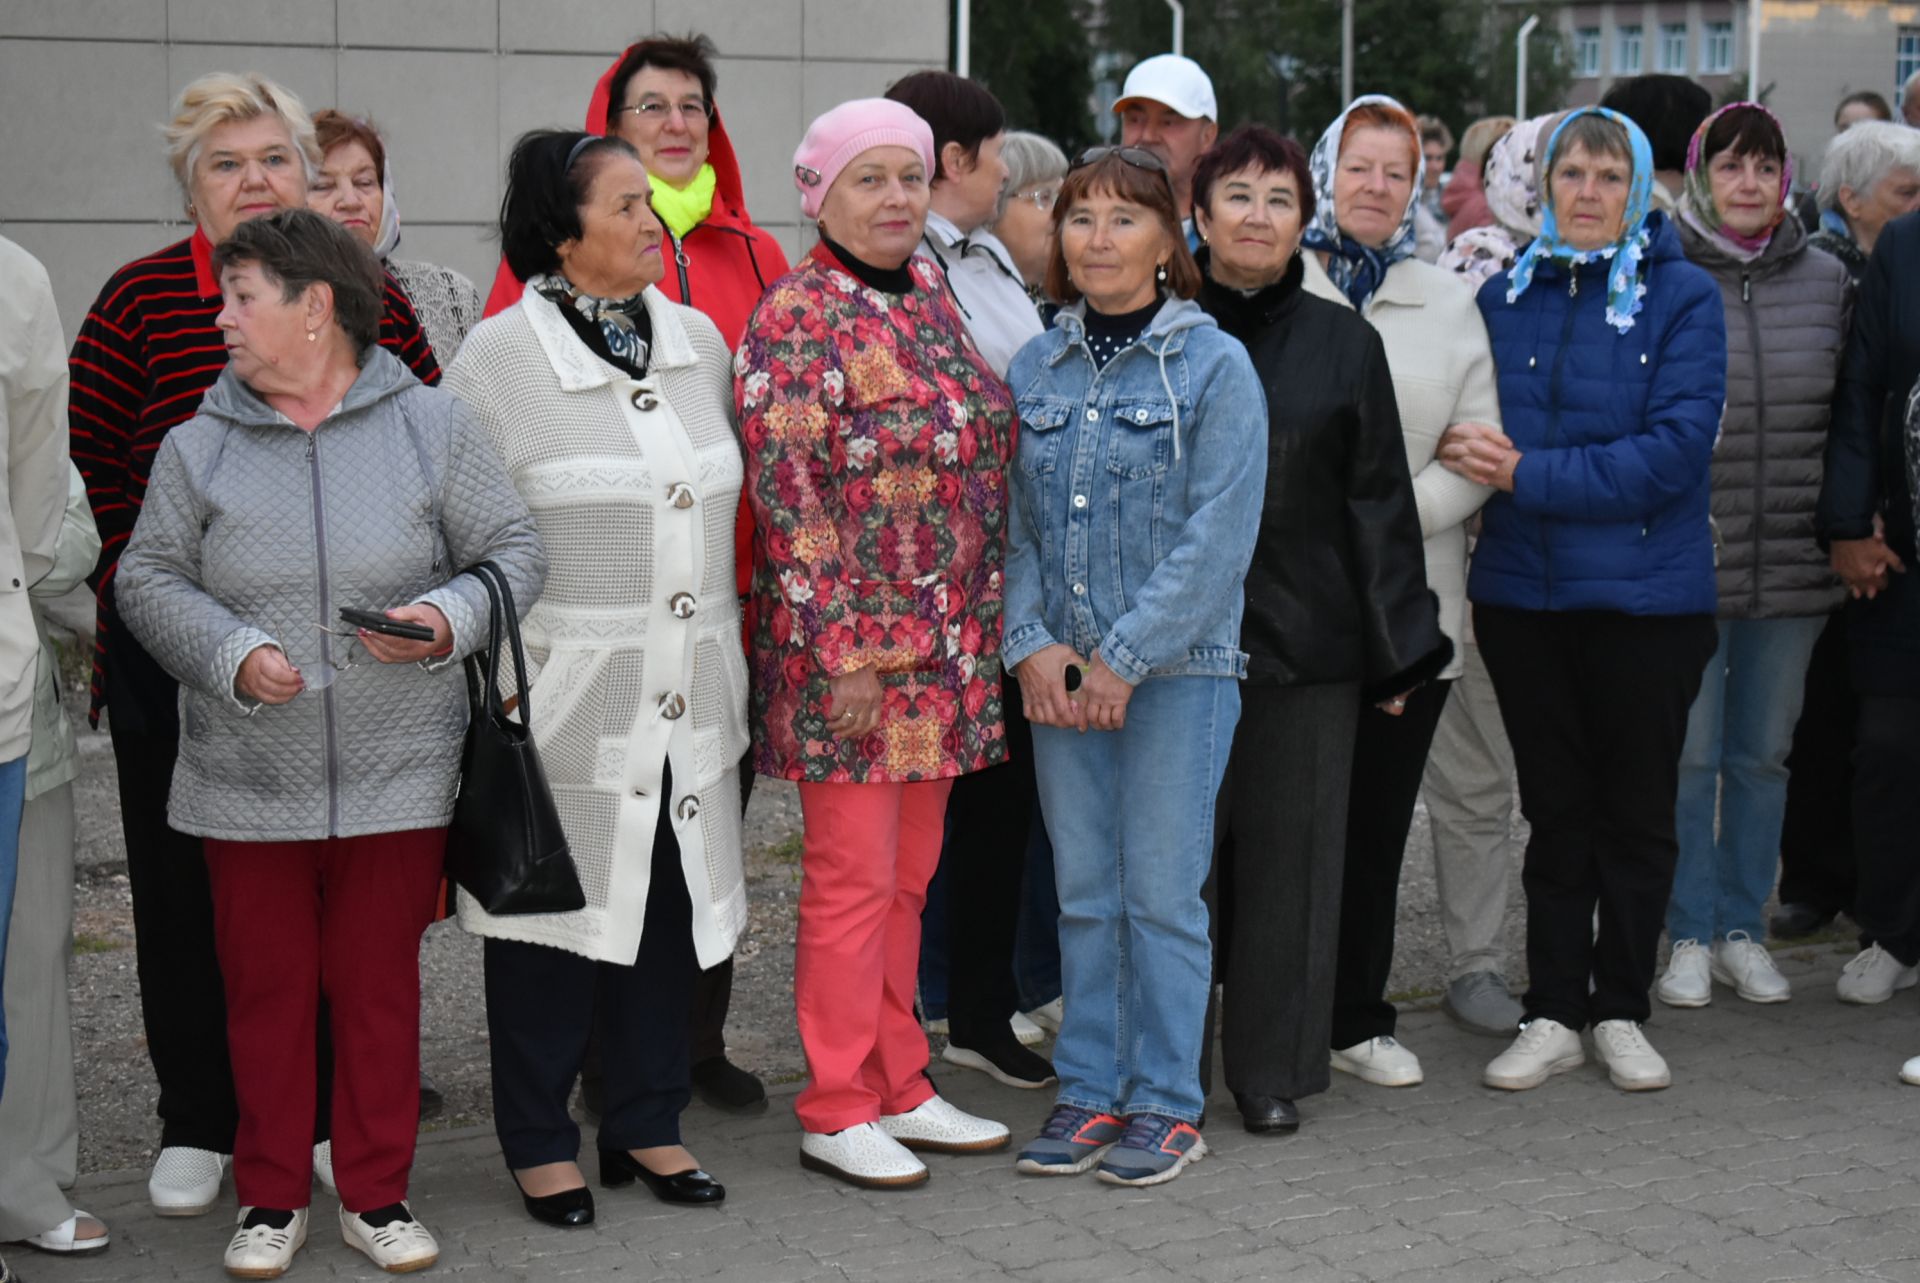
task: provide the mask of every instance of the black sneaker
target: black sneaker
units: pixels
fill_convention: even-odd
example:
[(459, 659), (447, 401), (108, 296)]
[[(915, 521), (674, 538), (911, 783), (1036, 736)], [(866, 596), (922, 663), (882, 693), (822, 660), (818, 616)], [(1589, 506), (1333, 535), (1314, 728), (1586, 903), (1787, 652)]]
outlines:
[(738, 1114), (762, 1113), (768, 1106), (766, 1091), (760, 1079), (756, 1075), (733, 1064), (722, 1054), (698, 1062), (691, 1067), (691, 1081), (694, 1091), (708, 1104), (723, 1111)]
[(942, 1054), (942, 1060), (955, 1065), (981, 1071), (1007, 1086), (1024, 1089), (1040, 1089), (1055, 1083), (1057, 1079), (1050, 1061), (1045, 1057), (1020, 1044), (1009, 1030), (1007, 1038), (977, 1048), (965, 1047), (949, 1042)]

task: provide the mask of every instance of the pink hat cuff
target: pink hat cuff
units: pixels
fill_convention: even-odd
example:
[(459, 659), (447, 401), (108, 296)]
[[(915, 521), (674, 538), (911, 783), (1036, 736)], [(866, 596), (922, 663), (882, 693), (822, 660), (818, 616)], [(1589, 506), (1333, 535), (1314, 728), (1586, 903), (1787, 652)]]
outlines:
[(801, 194), (804, 215), (817, 219), (823, 199), (841, 172), (863, 152), (882, 146), (903, 146), (920, 154), (930, 176), (934, 167), (932, 129), (908, 107), (885, 99), (863, 99), (842, 104), (813, 121), (794, 156), (794, 181)]

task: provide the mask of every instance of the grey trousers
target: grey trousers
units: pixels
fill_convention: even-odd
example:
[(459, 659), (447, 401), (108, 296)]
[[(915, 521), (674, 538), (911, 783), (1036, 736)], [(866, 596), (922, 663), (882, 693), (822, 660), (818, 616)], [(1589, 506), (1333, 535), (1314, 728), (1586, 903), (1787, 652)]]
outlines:
[(1439, 908), (1450, 953), (1449, 980), (1478, 971), (1504, 972), (1503, 929), (1513, 871), (1522, 851), (1509, 837), (1514, 810), (1514, 761), (1493, 687), (1478, 645), (1469, 639), (1463, 647), (1464, 668), (1441, 715), (1422, 782), (1432, 830)]
[(58, 1226), (74, 1213), (65, 1192), (76, 1180), (78, 1129), (68, 979), (74, 906), (75, 812), (71, 785), (62, 785), (26, 802), (21, 826), (18, 875), (5, 970), (4, 999), (10, 1047), (5, 1095), (0, 1100), (0, 1242), (24, 1238)]

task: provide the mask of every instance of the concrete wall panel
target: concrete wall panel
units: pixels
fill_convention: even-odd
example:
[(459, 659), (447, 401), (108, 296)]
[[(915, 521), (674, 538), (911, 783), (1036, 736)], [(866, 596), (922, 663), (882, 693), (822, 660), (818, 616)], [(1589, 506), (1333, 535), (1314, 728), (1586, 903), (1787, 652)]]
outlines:
[(191, 230), (184, 222), (168, 225), (158, 222), (90, 224), (73, 222), (11, 221), (0, 223), (0, 234), (16, 242), (39, 259), (49, 272), (68, 347), (103, 284), (122, 265), (184, 237)]
[[(370, 114), (386, 135), (403, 216), (436, 221), (484, 222), (495, 215), (499, 189), (498, 166), (490, 162), (499, 154), (496, 58), (489, 54), (408, 51), (345, 50), (338, 57), (339, 107), (352, 114)], [(420, 84), (434, 85), (434, 93), (419, 93)]]
[[(802, 0), (655, 0), (656, 30), (672, 33), (704, 30), (726, 57), (759, 57), (790, 60), (799, 53), (802, 37)], [(722, 77), (723, 91), (728, 82)]]
[(56, 3), (0, 3), (0, 37), (60, 37), (93, 40), (126, 40), (163, 41), (167, 34), (167, 0), (60, 0)]
[(0, 220), (161, 218), (180, 209), (155, 125), (166, 118), (170, 95), (166, 52), (162, 45), (39, 40), (0, 42), (0, 85), (4, 86), (5, 128), (0, 130), (0, 171), (10, 176), (0, 187)]
[(858, 62), (809, 60), (803, 64), (801, 118), (790, 142), (796, 144), (809, 122), (834, 106), (853, 99), (883, 95), (889, 85), (911, 72), (925, 68), (929, 64), (918, 62)]
[(498, 43), (498, 0), (349, 0), (338, 0), (338, 41), (345, 47), (391, 47), (494, 51)]
[(946, 66), (949, 43), (949, 8), (947, 0), (806, 0), (804, 8), (802, 55), (810, 60), (864, 58), (913, 61), (918, 65)]
[(330, 46), (337, 42), (335, 5), (329, 0), (250, 0), (238, 4), (230, 0), (167, 0), (168, 38), (174, 42), (245, 43)]
[[(801, 111), (801, 70), (796, 63), (724, 60), (717, 66), (728, 133), (739, 156), (748, 205), (756, 221), (768, 223), (789, 222), (798, 217), (798, 198), (791, 181), (792, 156), (807, 122)], [(724, 92), (727, 85), (739, 87), (737, 94)]]
[(636, 38), (655, 30), (653, 0), (500, 0), (500, 46), (503, 51), (590, 53), (604, 51), (608, 57)]
[(256, 72), (291, 90), (309, 111), (337, 102), (338, 92), (335, 51), (328, 49), (270, 45), (175, 44), (168, 46), (168, 82), (170, 98), (196, 77), (213, 72)]

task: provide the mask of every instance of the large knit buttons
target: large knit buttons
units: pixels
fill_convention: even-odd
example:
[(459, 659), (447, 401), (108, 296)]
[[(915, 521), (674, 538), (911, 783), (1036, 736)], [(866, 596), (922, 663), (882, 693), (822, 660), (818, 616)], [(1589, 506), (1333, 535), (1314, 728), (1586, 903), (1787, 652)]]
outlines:
[(675, 808), (675, 813), (678, 819), (683, 823), (691, 822), (698, 816), (700, 809), (699, 797), (690, 794), (682, 798)]
[(686, 702), (683, 696), (677, 692), (670, 692), (661, 696), (659, 700), (659, 709), (662, 716), (668, 720), (677, 720), (686, 712)]
[(677, 509), (687, 509), (693, 507), (695, 500), (695, 495), (691, 486), (684, 482), (675, 482), (668, 488), (667, 497), (672, 506)]
[(658, 398), (650, 388), (640, 387), (635, 389), (631, 395), (631, 401), (636, 409), (645, 412), (654, 410), (658, 404)]
[(696, 600), (691, 594), (684, 592), (673, 594), (668, 603), (671, 613), (677, 618), (683, 620), (690, 618), (695, 612), (696, 606)]

